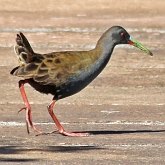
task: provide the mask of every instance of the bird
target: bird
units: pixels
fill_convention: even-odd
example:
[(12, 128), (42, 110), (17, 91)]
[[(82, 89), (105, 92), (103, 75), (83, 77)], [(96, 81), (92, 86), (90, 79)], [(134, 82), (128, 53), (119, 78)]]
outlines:
[(35, 53), (32, 48), (29, 42), (22, 32), (19, 32), (16, 37), (16, 44), (14, 48), (16, 54), (18, 59), (19, 65), (12, 70), (10, 74), (21, 78), (18, 83), (19, 87), (25, 106), (19, 110), (19, 112), (25, 110), (26, 112), (26, 121), (27, 131), (29, 134), (29, 127), (30, 127), (39, 134), (42, 133), (33, 123), (32, 120), (31, 107), (28, 100), (24, 87), (25, 84), (29, 84), (37, 91), (44, 94), (50, 94), (54, 96), (47, 108), (49, 113), (57, 128), (57, 132), (65, 136), (78, 137), (88, 136), (88, 133), (80, 132), (69, 132), (65, 130), (56, 116), (53, 111), (55, 104), (57, 101), (75, 94), (79, 92), (83, 89), (97, 77), (105, 67), (109, 61), (115, 46), (121, 44), (128, 44), (134, 46), (138, 48), (144, 52), (152, 56), (152, 52), (138, 41), (132, 38), (128, 32), (124, 28), (120, 26), (113, 26), (104, 32), (96, 44), (95, 48), (90, 50), (80, 51), (66, 51), (46, 53), (46, 54)]

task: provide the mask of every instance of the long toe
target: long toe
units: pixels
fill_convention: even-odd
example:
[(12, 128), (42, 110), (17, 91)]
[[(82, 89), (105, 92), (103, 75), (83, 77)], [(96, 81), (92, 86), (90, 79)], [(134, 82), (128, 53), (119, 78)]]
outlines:
[(64, 131), (59, 133), (65, 136), (76, 137), (86, 137), (90, 135), (89, 133), (73, 132), (68, 132)]
[(48, 132), (43, 132), (36, 134), (36, 136), (45, 135), (50, 135), (56, 133), (58, 133), (58, 130), (54, 130), (56, 131)]

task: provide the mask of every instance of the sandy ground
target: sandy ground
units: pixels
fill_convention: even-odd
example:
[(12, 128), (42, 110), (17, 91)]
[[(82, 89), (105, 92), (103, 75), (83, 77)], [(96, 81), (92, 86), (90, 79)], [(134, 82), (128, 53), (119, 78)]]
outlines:
[[(86, 0), (82, 1), (64, 0), (60, 1), (46, 0), (20, 1), (0, 0), (0, 77), (0, 130), (1, 134), (0, 139), (0, 164), (58, 164), (63, 165), (76, 164), (80, 164), (84, 165), (89, 164), (108, 165), (117, 164), (148, 164), (161, 165), (165, 164), (165, 73), (165, 51), (164, 47), (165, 35), (165, 0), (147, 0), (143, 1), (133, 0)], [(111, 60), (103, 72), (86, 88), (81, 92), (71, 97), (62, 100), (57, 103), (55, 111), (58, 117), (67, 130), (90, 132), (92, 134), (88, 137), (78, 138), (66, 137), (56, 134), (36, 136), (33, 131), (28, 135), (26, 131), (25, 118), (25, 112), (18, 114), (16, 113), (23, 105), (18, 86), (19, 78), (11, 76), (9, 73), (12, 68), (17, 65), (17, 60), (12, 47), (15, 43), (15, 36), (18, 31), (23, 31), (30, 41), (35, 51), (44, 53), (53, 51), (70, 50), (88, 50), (93, 48), (101, 34), (112, 25), (120, 25), (126, 28), (131, 35), (152, 50), (155, 56), (151, 57), (136, 49), (129, 46), (120, 46), (115, 49)], [(52, 96), (43, 95), (33, 90), (30, 86), (26, 86), (27, 94), (32, 105), (33, 119), (37, 126), (44, 131), (51, 131), (55, 128), (46, 108), (51, 100)]]

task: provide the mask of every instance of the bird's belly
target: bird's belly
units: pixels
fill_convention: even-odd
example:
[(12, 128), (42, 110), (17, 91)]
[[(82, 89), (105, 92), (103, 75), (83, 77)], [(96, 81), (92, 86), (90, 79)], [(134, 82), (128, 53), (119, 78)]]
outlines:
[(41, 93), (48, 94), (52, 94), (56, 100), (58, 100), (72, 95), (80, 91), (88, 85), (91, 81), (90, 82), (88, 78), (88, 80), (74, 79), (68, 81), (70, 82), (59, 85), (61, 86), (51, 85), (44, 85), (37, 82), (32, 79), (29, 79), (28, 82), (34, 89)]
[(58, 100), (59, 99), (66, 97), (67, 97), (76, 93), (80, 91), (85, 88), (88, 84), (92, 82), (102, 70), (103, 68), (99, 67), (101, 66), (97, 67), (100, 69), (95, 68), (98, 66), (96, 65), (95, 65), (89, 69), (85, 71), (83, 71), (80, 73), (68, 79), (67, 83), (63, 84), (58, 88), (60, 89), (57, 89), (56, 94), (58, 96)]
[(54, 95), (58, 98), (55, 99), (61, 99), (65, 97), (71, 96), (71, 95), (75, 94), (85, 88), (91, 81), (89, 83), (89, 80), (84, 81), (86, 80), (81, 81), (83, 80), (78, 81), (78, 80), (76, 81), (71, 81), (67, 84), (62, 85), (56, 89), (56, 94)]

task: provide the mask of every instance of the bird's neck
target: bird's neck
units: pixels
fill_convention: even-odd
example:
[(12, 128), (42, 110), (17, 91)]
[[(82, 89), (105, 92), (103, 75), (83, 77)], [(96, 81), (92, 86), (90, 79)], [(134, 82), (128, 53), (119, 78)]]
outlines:
[(96, 61), (101, 64), (103, 68), (105, 67), (108, 62), (110, 58), (114, 48), (116, 44), (115, 44), (111, 38), (109, 38), (102, 36), (97, 43), (95, 49), (92, 51), (96, 52), (94, 53), (95, 55)]
[(101, 55), (105, 56), (107, 55), (111, 55), (116, 44), (112, 36), (110, 35), (112, 34), (108, 35), (109, 33), (110, 32), (105, 32), (100, 38), (97, 43), (96, 45), (96, 49), (95, 47), (96, 51), (98, 48), (101, 52), (100, 56)]
[(99, 40), (95, 48), (96, 49), (91, 50), (88, 54), (90, 57), (91, 60), (90, 75), (92, 81), (96, 76), (100, 74), (103, 69), (104, 69), (108, 62), (110, 58), (113, 51), (115, 45), (111, 43), (111, 45), (108, 41), (108, 43), (102, 40)]

